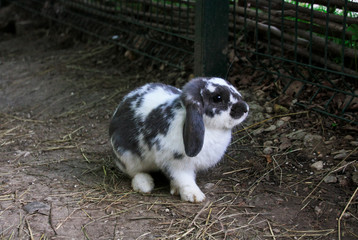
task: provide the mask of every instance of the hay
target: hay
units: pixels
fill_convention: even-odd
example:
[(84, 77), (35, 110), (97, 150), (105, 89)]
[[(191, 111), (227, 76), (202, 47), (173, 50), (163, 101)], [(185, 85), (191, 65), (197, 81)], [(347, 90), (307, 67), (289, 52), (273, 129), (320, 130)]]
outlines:
[(338, 239), (341, 240), (341, 222), (342, 218), (346, 212), (348, 208), (352, 202), (352, 201), (356, 195), (358, 191), (358, 187), (357, 187), (347, 203), (338, 220)]

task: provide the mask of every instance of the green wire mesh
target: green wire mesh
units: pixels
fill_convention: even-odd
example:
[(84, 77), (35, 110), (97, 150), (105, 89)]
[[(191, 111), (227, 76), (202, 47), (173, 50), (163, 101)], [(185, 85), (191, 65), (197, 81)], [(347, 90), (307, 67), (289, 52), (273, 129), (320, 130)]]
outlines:
[(243, 1), (231, 1), (231, 10), (230, 21), (232, 21), (233, 43), (236, 56), (241, 59), (245, 59), (243, 67), (249, 67), (257, 71), (263, 72), (262, 78), (257, 80), (257, 84), (261, 84), (266, 78), (282, 87), (282, 91), (287, 94), (292, 94), (297, 101), (297, 105), (343, 120), (357, 124), (358, 98), (358, 4), (352, 1), (341, 1), (341, 5), (330, 5), (330, 1), (300, 1), (278, 0), (269, 1), (261, 0), (245, 0)]

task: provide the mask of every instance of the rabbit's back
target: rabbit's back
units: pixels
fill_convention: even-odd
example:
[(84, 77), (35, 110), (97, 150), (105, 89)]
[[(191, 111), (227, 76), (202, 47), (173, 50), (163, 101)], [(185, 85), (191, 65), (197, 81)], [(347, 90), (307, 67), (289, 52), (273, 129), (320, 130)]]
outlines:
[[(154, 166), (153, 163), (156, 153), (162, 149), (167, 147), (167, 143), (163, 140), (169, 131), (179, 131), (175, 136), (180, 136), (180, 131), (172, 128), (173, 121), (179, 111), (183, 115), (183, 108), (180, 99), (180, 90), (174, 87), (158, 83), (150, 83), (134, 90), (125, 96), (113, 115), (110, 125), (109, 132), (111, 139), (112, 146), (116, 154), (119, 159), (117, 165), (125, 172), (130, 174), (131, 170), (124, 167), (128, 165), (150, 169), (150, 166)], [(176, 125), (178, 120), (182, 122), (183, 116), (181, 116), (174, 121)]]

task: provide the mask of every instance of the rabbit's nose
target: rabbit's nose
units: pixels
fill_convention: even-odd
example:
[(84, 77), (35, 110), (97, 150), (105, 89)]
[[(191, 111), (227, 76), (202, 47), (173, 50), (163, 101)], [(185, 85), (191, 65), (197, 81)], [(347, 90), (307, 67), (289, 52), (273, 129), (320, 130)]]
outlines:
[(232, 106), (231, 113), (230, 111), (230, 116), (236, 119), (240, 118), (244, 114), (248, 112), (249, 111), (249, 107), (246, 102), (242, 101), (240, 101), (238, 102)]

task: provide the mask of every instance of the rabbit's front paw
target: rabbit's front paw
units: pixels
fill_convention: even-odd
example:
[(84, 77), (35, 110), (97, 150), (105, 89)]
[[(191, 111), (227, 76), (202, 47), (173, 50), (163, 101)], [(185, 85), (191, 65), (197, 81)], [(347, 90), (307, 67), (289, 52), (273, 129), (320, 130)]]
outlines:
[(182, 200), (191, 202), (196, 203), (197, 203), (201, 202), (205, 200), (205, 194), (196, 186), (185, 186), (187, 187), (183, 187), (180, 191), (180, 195)]
[(153, 190), (154, 186), (154, 181), (152, 177), (149, 174), (145, 173), (139, 173), (135, 175), (132, 180), (132, 186), (135, 191), (145, 193), (149, 193)]

